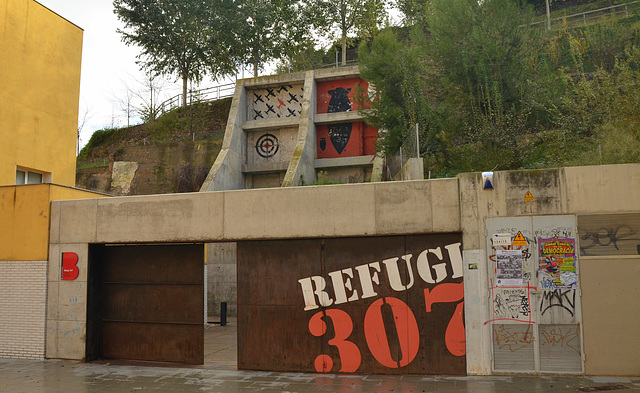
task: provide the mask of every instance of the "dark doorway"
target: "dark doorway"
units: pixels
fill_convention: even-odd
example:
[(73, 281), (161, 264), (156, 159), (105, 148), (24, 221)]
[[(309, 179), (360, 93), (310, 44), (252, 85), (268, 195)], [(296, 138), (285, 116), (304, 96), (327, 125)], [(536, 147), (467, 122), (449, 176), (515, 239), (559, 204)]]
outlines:
[(164, 245), (89, 245), (89, 276), (88, 283), (86, 360), (112, 359), (170, 362), (193, 364), (204, 364), (204, 249), (203, 244)]

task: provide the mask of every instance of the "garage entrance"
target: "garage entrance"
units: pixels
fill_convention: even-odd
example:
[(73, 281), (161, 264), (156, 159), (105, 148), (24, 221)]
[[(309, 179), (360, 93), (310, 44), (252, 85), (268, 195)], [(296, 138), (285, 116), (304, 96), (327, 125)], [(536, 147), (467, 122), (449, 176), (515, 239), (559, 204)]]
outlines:
[(238, 285), (238, 369), (369, 374), (439, 374), (462, 375), (466, 373), (466, 347), (464, 323), (464, 294), (462, 269), (461, 237), (459, 233), (374, 237), (247, 241), (237, 242)]
[(167, 245), (90, 245), (88, 279), (86, 360), (113, 359), (171, 362), (191, 364), (204, 364), (204, 358), (204, 248), (203, 244), (171, 244)]

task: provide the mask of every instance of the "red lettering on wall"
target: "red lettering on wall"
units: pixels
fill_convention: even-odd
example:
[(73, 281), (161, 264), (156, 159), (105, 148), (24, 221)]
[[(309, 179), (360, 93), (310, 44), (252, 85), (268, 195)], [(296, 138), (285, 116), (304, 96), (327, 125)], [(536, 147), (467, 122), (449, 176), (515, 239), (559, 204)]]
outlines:
[[(390, 368), (398, 368), (403, 367), (412, 362), (418, 353), (420, 340), (417, 322), (414, 315), (408, 305), (401, 300), (393, 297), (386, 297), (375, 301), (368, 309), (365, 315), (364, 322), (364, 330), (367, 344), (371, 353), (380, 364)], [(389, 345), (389, 342), (383, 319), (382, 308), (384, 304), (388, 304), (391, 308), (400, 346), (401, 356), (397, 361), (393, 359)]]
[(79, 259), (78, 255), (74, 252), (62, 252), (62, 280), (74, 280), (78, 277), (79, 273), (79, 268), (78, 270), (77, 264)]
[[(313, 315), (309, 322), (309, 330), (315, 337), (320, 337), (326, 333), (327, 327), (323, 317), (330, 317), (333, 324), (335, 333), (335, 337), (329, 340), (328, 344), (336, 347), (338, 350), (341, 366), (340, 372), (355, 372), (361, 364), (361, 356), (360, 351), (354, 343), (347, 341), (353, 330), (353, 324), (350, 316), (344, 311), (337, 309), (329, 309), (317, 313)], [(327, 354), (322, 354), (315, 358), (315, 367), (317, 372), (330, 372), (333, 366), (333, 361)]]
[(426, 311), (431, 312), (433, 303), (451, 303), (461, 301), (457, 305), (453, 315), (449, 322), (445, 335), (445, 341), (448, 351), (455, 356), (462, 356), (466, 354), (466, 348), (465, 331), (463, 315), (463, 306), (464, 290), (463, 283), (446, 283), (436, 286), (431, 292), (428, 288), (424, 290), (425, 298)]

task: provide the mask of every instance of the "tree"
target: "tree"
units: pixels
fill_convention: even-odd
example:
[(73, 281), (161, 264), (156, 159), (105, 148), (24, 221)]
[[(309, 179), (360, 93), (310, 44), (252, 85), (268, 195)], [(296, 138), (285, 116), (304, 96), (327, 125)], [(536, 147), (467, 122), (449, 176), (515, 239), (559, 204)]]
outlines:
[(158, 101), (162, 90), (165, 84), (164, 80), (157, 78), (154, 74), (146, 72), (144, 81), (139, 84), (139, 88), (134, 94), (138, 97), (140, 103), (137, 107), (137, 111), (143, 121), (148, 122), (156, 119), (160, 114), (161, 107), (160, 109), (161, 102)]
[(238, 20), (240, 40), (243, 44), (243, 61), (252, 64), (255, 78), (263, 65), (271, 59), (286, 58), (297, 51), (299, 47), (310, 39), (311, 27), (309, 8), (304, 1), (278, 0), (241, 0), (238, 12)]
[(397, 0), (397, 6), (398, 10), (402, 13), (404, 21), (404, 25), (408, 26), (412, 25), (416, 23), (423, 22), (427, 14), (427, 8), (428, 0)]
[(362, 77), (374, 85), (378, 95), (370, 104), (372, 109), (364, 112), (368, 121), (385, 130), (379, 137), (378, 146), (386, 157), (397, 152), (410, 130), (418, 124), (420, 129), (421, 153), (432, 154), (443, 150), (441, 144), (431, 125), (431, 111), (426, 79), (424, 42), (416, 31), (412, 39), (400, 40), (397, 33), (391, 29), (387, 29), (371, 42), (360, 46), (359, 54), (360, 70)]
[(186, 106), (187, 87), (189, 80), (199, 82), (207, 72), (215, 79), (225, 75), (232, 74), (235, 70), (236, 58), (232, 50), (239, 48), (234, 42), (235, 38), (233, 34), (235, 27), (231, 25), (235, 19), (231, 17), (235, 9), (233, 0), (114, 0), (114, 12), (124, 24), (124, 29), (117, 29), (126, 45), (137, 45), (142, 49), (138, 57), (138, 64), (147, 71), (157, 74), (169, 75), (176, 74), (183, 80), (183, 106)]
[(554, 125), (556, 108), (560, 105), (566, 82), (542, 49), (540, 31), (521, 26), (531, 19), (531, 10), (514, 0), (431, 0), (428, 13), (424, 19), (416, 21), (409, 35), (403, 30), (382, 33), (369, 44), (361, 46), (359, 58), (362, 76), (376, 86), (378, 97), (370, 113), (370, 121), (376, 122), (387, 131), (382, 137), (380, 145), (386, 153), (394, 153), (410, 128), (419, 123), (421, 153), (441, 168), (456, 166), (461, 170), (480, 170), (498, 165), (502, 169), (520, 168), (529, 151), (522, 150), (522, 141)]
[(321, 17), (316, 22), (320, 28), (338, 28), (342, 46), (342, 66), (346, 65), (347, 61), (346, 59), (347, 39), (354, 34), (364, 39), (369, 39), (376, 35), (379, 27), (382, 25), (387, 15), (385, 7), (387, 0), (316, 0), (314, 8), (316, 13)]

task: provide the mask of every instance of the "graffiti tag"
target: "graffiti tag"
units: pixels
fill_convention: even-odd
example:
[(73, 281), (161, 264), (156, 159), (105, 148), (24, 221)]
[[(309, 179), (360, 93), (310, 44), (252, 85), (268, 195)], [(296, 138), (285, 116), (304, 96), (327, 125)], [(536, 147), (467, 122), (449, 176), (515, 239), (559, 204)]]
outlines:
[(540, 304), (540, 310), (542, 316), (550, 309), (555, 308), (560, 308), (567, 311), (573, 317), (575, 312), (576, 296), (576, 290), (570, 289), (566, 290), (560, 289), (550, 291), (543, 291), (542, 298)]

